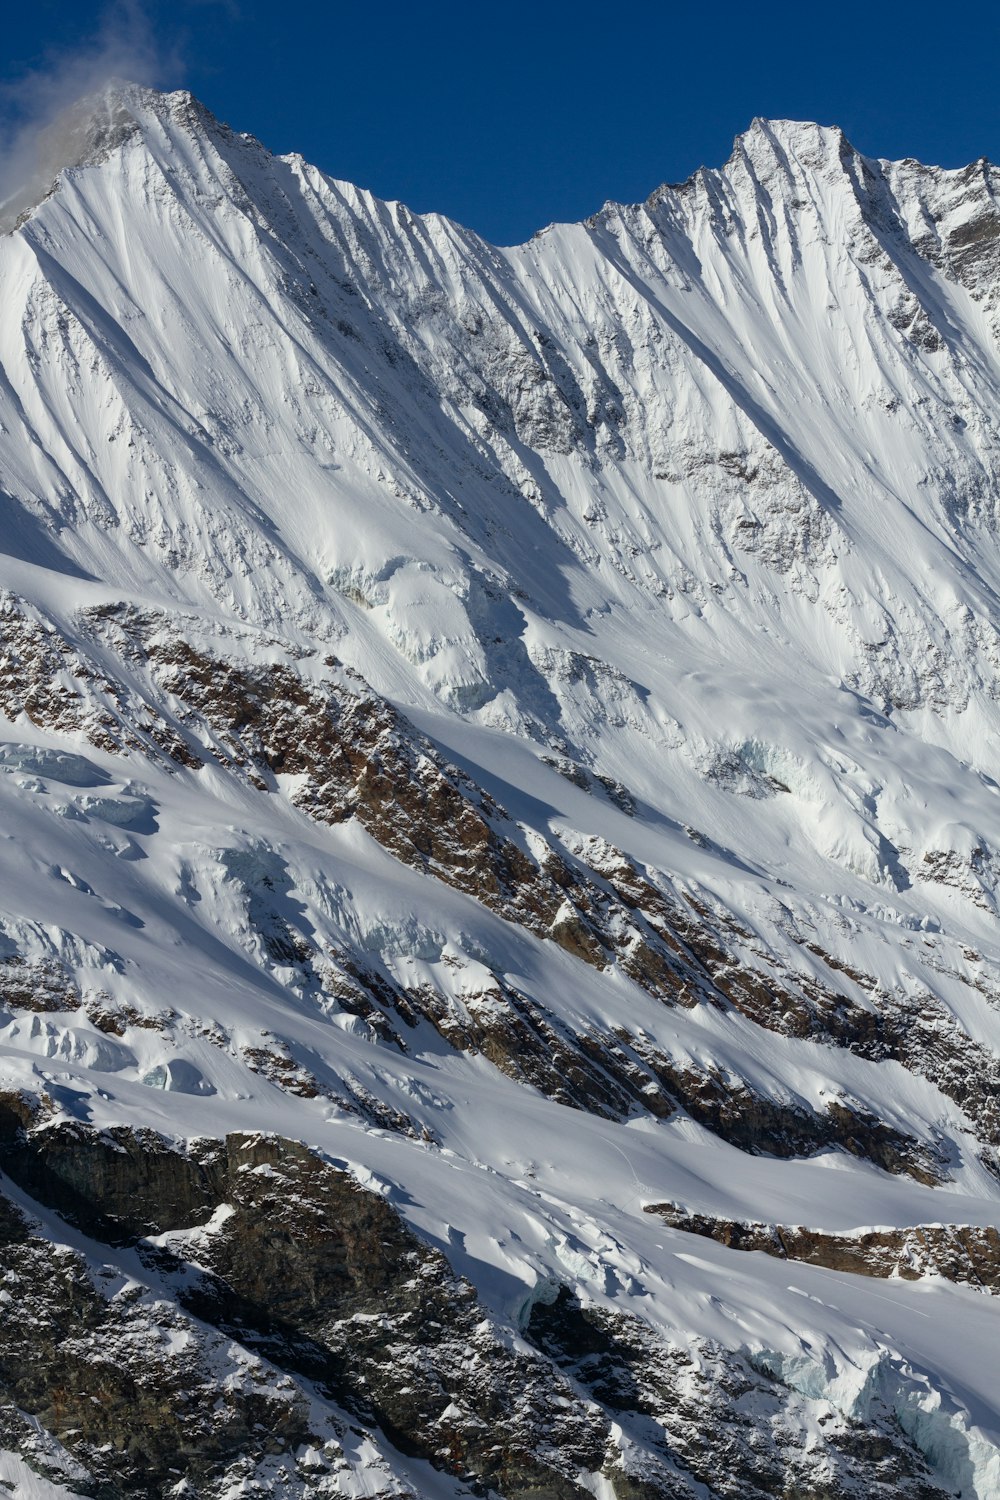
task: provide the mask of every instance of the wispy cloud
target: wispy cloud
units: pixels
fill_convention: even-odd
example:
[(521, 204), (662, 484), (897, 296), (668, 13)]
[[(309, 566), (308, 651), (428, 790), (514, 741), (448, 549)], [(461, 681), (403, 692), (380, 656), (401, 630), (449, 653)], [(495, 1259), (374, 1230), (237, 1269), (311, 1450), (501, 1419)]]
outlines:
[(179, 59), (158, 45), (150, 21), (139, 0), (113, 0), (97, 33), (75, 49), (51, 52), (39, 66), (25, 72), (0, 86), (0, 216), (14, 198), (21, 202), (37, 184), (41, 192), (64, 163), (58, 161), (60, 138), (58, 123), (74, 103), (85, 96), (102, 92), (114, 78), (153, 85), (179, 68)]

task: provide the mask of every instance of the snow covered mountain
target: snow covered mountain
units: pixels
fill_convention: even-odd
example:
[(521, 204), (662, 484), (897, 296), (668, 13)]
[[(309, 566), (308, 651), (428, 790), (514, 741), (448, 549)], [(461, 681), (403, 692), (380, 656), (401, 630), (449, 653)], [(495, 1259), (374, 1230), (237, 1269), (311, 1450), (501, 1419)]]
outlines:
[(223, 127), (189, 96), (121, 86), (78, 107), (43, 142), (37, 178), (0, 213), (0, 1281), (0, 1483), (17, 1496), (502, 1496), (504, 1500), (829, 1500), (1000, 1495), (1000, 769), (1000, 171), (983, 160), (960, 172), (862, 158), (835, 128), (756, 120), (724, 168), (500, 250), (440, 216), (416, 216)]

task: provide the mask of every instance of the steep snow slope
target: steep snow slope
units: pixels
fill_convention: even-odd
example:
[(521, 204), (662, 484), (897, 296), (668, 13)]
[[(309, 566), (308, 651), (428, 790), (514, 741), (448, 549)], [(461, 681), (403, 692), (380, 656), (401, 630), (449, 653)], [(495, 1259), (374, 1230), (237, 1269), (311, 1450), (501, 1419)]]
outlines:
[[(82, 1297), (107, 1297), (116, 1340), (172, 1358), (182, 1346), (199, 1381), (239, 1388), (230, 1360), (269, 1394), (268, 1449), (237, 1402), (187, 1465), (142, 1468), (125, 1425), (90, 1428), (11, 1374), (25, 1351), (0, 1348), (13, 1415), (0, 1425), (14, 1493), (32, 1493), (22, 1454), (67, 1493), (197, 1493), (458, 1494), (483, 1483), (507, 1495), (997, 1494), (1000, 1478), (996, 1369), (1000, 1099), (997, 780), (1000, 223), (997, 169), (982, 161), (960, 173), (863, 159), (835, 129), (757, 120), (723, 169), (502, 251), (437, 216), (418, 217), (229, 131), (189, 98), (124, 87), (80, 110), (52, 143), (68, 164), (42, 202), (10, 204), (0, 250), (0, 712), (0, 984), (6, 1162), (13, 1200), (41, 1219), (36, 1240), (13, 1218), (2, 1234), (38, 1282), (60, 1238), (75, 1249)], [(246, 1181), (307, 1171), (280, 1150), (250, 1166), (243, 1141), (260, 1131), (305, 1144), (388, 1204), (419, 1274), (448, 1292), (391, 1320), (406, 1383), (358, 1331), (389, 1295), (359, 1270), (347, 1303), (313, 1272), (311, 1313), (268, 1324), (246, 1269), (256, 1255), (291, 1286), (298, 1272), (273, 1249), (245, 1251)], [(228, 1153), (229, 1175), (178, 1207), (174, 1186), (124, 1229), (130, 1152), (171, 1183)], [(492, 1449), (491, 1367), (517, 1399)], [(839, 1239), (879, 1226), (889, 1250), (861, 1245), (867, 1280)], [(774, 1235), (779, 1257), (735, 1249), (748, 1224)], [(817, 1233), (800, 1260), (792, 1225)]]

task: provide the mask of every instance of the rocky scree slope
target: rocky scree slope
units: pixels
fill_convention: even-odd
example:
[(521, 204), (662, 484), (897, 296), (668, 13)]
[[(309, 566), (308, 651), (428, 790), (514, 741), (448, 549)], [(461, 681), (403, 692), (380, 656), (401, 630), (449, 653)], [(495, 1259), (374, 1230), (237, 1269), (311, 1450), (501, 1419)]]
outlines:
[(0, 1481), (15, 1494), (665, 1496), (992, 1495), (1000, 1484), (995, 1359), (1000, 1112), (997, 780), (1000, 223), (996, 169), (984, 161), (960, 172), (864, 159), (832, 128), (757, 120), (724, 168), (502, 251), (438, 216), (415, 216), (223, 127), (191, 98), (121, 86), (82, 104), (48, 135), (38, 181), (0, 211), (0, 801), (0, 1025), (3, 1229), (3, 1317)]

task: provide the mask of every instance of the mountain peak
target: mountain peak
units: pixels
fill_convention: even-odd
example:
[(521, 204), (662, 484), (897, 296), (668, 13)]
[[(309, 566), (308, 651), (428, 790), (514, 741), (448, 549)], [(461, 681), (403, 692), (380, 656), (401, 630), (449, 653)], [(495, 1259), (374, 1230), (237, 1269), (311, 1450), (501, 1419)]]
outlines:
[(755, 117), (746, 131), (736, 137), (727, 167), (743, 162), (749, 162), (757, 174), (768, 175), (776, 169), (785, 174), (795, 175), (797, 166), (814, 172), (832, 164), (838, 165), (856, 152), (840, 127), (822, 125), (817, 122)]
[(62, 172), (96, 158), (122, 141), (136, 128), (135, 106), (140, 96), (151, 95), (151, 91), (121, 80), (113, 79), (100, 89), (84, 95), (62, 110), (47, 124), (31, 135), (24, 134), (6, 174), (10, 190), (0, 204), (0, 231), (9, 232), (49, 194)]
[(10, 233), (54, 190), (62, 173), (100, 160), (123, 143), (150, 118), (191, 127), (220, 128), (212, 113), (187, 90), (164, 92), (120, 78), (110, 78), (103, 86), (80, 96), (33, 132), (23, 131), (6, 166), (2, 185), (8, 190), (0, 202), (0, 233)]

